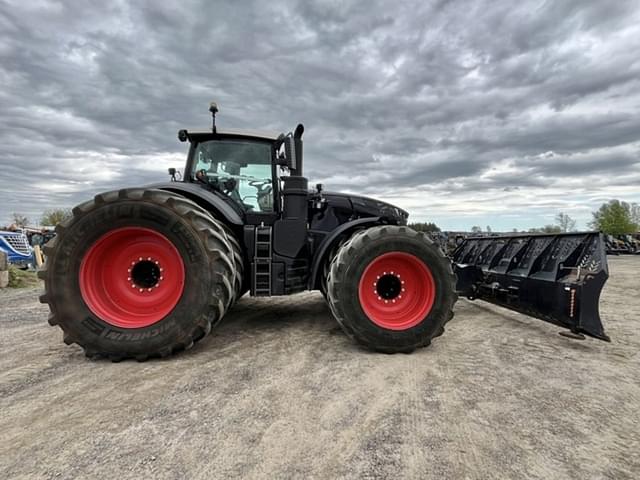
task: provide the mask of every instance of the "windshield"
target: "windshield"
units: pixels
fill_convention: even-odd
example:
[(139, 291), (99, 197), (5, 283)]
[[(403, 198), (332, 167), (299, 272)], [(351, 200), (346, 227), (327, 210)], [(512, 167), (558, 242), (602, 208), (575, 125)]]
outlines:
[(243, 140), (213, 140), (197, 144), (194, 155), (192, 179), (205, 183), (229, 196), (245, 210), (257, 212), (273, 212), (272, 155), (271, 144), (264, 142), (259, 142)]

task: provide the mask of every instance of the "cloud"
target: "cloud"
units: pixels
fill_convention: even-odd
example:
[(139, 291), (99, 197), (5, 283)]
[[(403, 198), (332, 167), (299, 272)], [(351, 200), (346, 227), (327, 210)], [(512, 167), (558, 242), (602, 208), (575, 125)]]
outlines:
[(328, 190), (343, 190), (377, 196), (408, 209), (415, 220), (434, 220), (445, 228), (460, 229), (489, 224), (495, 229), (525, 228), (551, 222), (558, 211), (567, 211), (584, 228), (592, 210), (607, 197), (640, 202), (640, 61), (640, 10), (634, 2), (534, 1), (516, 3), (503, 1), (399, 2), (390, 9), (388, 2), (216, 2), (202, 1), (170, 2), (3, 2), (0, 13), (0, 224), (16, 210), (34, 219), (51, 206), (70, 207), (99, 191), (166, 179), (166, 167), (183, 165), (186, 147), (175, 139), (178, 128), (208, 126), (207, 103), (215, 99), (220, 105), (219, 125), (289, 131), (299, 121), (305, 123), (306, 172), (312, 183), (323, 182)]

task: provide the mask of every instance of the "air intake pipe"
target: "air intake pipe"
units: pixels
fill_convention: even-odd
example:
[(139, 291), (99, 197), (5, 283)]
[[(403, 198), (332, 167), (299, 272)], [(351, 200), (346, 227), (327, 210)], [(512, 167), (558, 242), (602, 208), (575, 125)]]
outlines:
[(287, 176), (282, 178), (283, 182), (283, 219), (307, 220), (308, 204), (309, 193), (308, 188), (308, 179), (301, 176)]

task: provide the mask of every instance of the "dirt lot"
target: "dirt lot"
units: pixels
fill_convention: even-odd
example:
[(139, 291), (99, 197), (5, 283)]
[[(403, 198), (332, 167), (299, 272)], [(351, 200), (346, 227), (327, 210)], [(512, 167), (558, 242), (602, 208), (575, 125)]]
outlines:
[(217, 331), (194, 349), (166, 360), (118, 363), (86, 360), (79, 348), (63, 345), (60, 331), (46, 325), (47, 309), (36, 302), (37, 290), (0, 290), (0, 478), (271, 478), (308, 477), (339, 478), (630, 478), (640, 477), (640, 256), (610, 258), (611, 277), (602, 297), (602, 315), (613, 344), (592, 340), (581, 342), (558, 336), (556, 327), (479, 302), (460, 301), (446, 333), (429, 348), (410, 355), (371, 354), (356, 347), (340, 332), (319, 294), (304, 294), (288, 299), (261, 300), (244, 298)]

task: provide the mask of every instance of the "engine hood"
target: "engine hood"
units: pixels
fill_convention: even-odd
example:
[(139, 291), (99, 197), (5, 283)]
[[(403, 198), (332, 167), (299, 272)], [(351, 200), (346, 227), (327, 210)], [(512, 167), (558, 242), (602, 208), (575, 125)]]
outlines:
[(408, 212), (396, 206), (373, 198), (351, 194), (335, 192), (324, 192), (325, 197), (330, 204), (333, 197), (334, 200), (348, 200), (352, 206), (354, 214), (358, 217), (384, 217), (396, 223), (403, 225), (406, 224), (409, 214)]

